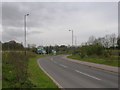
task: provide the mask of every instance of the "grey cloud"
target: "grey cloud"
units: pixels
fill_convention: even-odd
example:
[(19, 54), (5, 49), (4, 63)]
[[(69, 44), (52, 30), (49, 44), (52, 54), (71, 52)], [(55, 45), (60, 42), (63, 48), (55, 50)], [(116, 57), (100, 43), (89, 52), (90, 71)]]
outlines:
[(45, 7), (44, 4), (40, 3), (3, 3), (2, 8), (2, 14), (3, 18), (2, 16), (3, 22), (2, 21), (3, 25), (3, 26), (7, 27), (8, 26), (20, 27), (23, 26), (23, 22), (24, 16), (26, 13), (30, 13), (30, 17), (29, 15), (28, 20), (29, 22), (28, 23), (29, 27), (37, 27), (35, 26), (39, 27), (45, 25), (43, 24), (49, 22), (49, 20), (53, 20), (54, 17), (51, 17), (52, 12), (51, 14), (50, 12), (52, 11), (49, 11), (49, 7)]
[[(61, 36), (64, 35), (68, 39), (69, 35), (66, 33), (58, 32), (61, 30), (63, 31), (68, 29), (72, 29), (76, 30), (76, 32), (80, 33), (79, 35), (79, 39), (81, 35), (82, 37), (83, 42), (88, 36), (90, 33), (98, 32), (101, 30), (103, 31), (107, 29), (107, 25), (108, 27), (112, 25), (114, 26), (117, 22), (117, 3), (88, 3), (64, 2), (58, 2), (60, 3), (52, 2), (43, 2), (35, 3), (37, 2), (18, 3), (14, 3), (8, 2), (10, 3), (3, 3), (2, 10), (4, 11), (2, 12), (3, 18), (2, 16), (3, 21), (3, 25), (4, 29), (3, 31), (5, 40), (8, 40), (12, 38), (23, 38), (24, 33), (23, 29), (24, 30), (23, 26), (24, 26), (23, 18), (26, 13), (28, 13), (30, 14), (27, 19), (28, 35), (32, 37), (34, 33), (35, 38), (40, 38), (40, 35), (37, 35), (42, 33), (41, 37), (44, 38), (49, 37), (48, 43), (52, 41), (53, 37), (53, 33), (54, 34), (56, 38), (55, 37), (54, 43), (58, 41), (57, 38), (62, 44)], [(31, 42), (38, 42), (36, 41), (35, 41), (31, 39)], [(66, 43), (70, 43), (70, 40), (65, 40), (68, 42)], [(110, 29), (109, 27), (108, 29), (112, 31), (111, 27)]]
[[(113, 19), (114, 21), (115, 17), (114, 18), (115, 14), (115, 13), (112, 12), (114, 11), (110, 9), (115, 9), (110, 7), (110, 4), (114, 4), (112, 3), (74, 3), (76, 2), (72, 3), (54, 3), (56, 2), (52, 3), (37, 3), (31, 2), (33, 3), (8, 3), (3, 4), (3, 25), (6, 24), (8, 24), (16, 26), (22, 26), (23, 24), (23, 15), (26, 13), (24, 12), (29, 13), (30, 13), (30, 17), (29, 15), (28, 20), (29, 22), (28, 23), (29, 27), (43, 27), (55, 22), (55, 20), (60, 18), (60, 16), (64, 15), (62, 14), (67, 14), (69, 17), (72, 11), (72, 13), (77, 12), (85, 13), (86, 11), (86, 15), (88, 13), (93, 13), (95, 12), (104, 14), (105, 18), (103, 19), (107, 19), (108, 15), (105, 16), (106, 12), (110, 13), (109, 14), (109, 18)], [(111, 10), (111, 12), (107, 12), (109, 11)]]
[(37, 34), (41, 34), (43, 32), (39, 31), (31, 31), (26, 34), (30, 35)]
[(17, 28), (13, 27), (15, 28), (11, 27), (3, 27), (3, 31), (2, 36), (3, 34), (3, 40), (6, 40), (6, 36), (10, 38), (10, 39), (13, 38), (13, 39), (16, 38), (23, 37), (24, 34), (23, 29)]
[(23, 16), (21, 15), (21, 11), (18, 6), (15, 5), (17, 4), (9, 3), (3, 3), (2, 8), (2, 22), (3, 26), (7, 27), (12, 26), (17, 27), (21, 27), (23, 23), (20, 22), (23, 22)]
[[(4, 30), (2, 34), (3, 35), (2, 39), (3, 37), (3, 41), (5, 41), (9, 39), (14, 40), (12, 39), (17, 39), (21, 38), (24, 39), (24, 32), (25, 32), (23, 28), (7, 27), (3, 27), (3, 31)], [(30, 30), (28, 32), (27, 30), (27, 35), (41, 34), (43, 32), (39, 31), (33, 30), (35, 31)]]
[(118, 20), (118, 34), (120, 38), (120, 1), (118, 4), (118, 17), (119, 15)]

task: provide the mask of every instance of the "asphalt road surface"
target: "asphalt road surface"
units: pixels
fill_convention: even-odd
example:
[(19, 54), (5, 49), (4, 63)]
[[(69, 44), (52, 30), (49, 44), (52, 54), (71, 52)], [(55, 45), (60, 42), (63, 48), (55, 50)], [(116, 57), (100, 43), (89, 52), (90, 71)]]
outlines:
[(64, 58), (62, 57), (64, 56), (50, 56), (48, 57), (42, 58), (38, 60), (39, 65), (56, 81), (62, 88), (118, 88), (118, 75), (117, 73), (109, 72), (95, 68), (90, 67), (85, 65), (82, 65), (82, 64), (69, 61)]

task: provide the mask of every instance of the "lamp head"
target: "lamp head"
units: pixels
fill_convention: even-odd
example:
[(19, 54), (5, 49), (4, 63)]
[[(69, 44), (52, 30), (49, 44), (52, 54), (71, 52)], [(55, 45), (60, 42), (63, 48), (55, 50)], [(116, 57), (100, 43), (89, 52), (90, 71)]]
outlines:
[(25, 14), (28, 16), (29, 16), (29, 14)]

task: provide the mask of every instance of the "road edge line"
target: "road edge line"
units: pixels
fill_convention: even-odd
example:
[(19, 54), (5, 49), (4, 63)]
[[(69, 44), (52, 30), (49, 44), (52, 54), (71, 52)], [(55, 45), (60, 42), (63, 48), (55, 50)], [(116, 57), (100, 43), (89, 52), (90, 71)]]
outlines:
[(39, 58), (37, 61), (37, 62), (42, 71), (54, 82), (59, 88), (64, 88), (51, 76), (49, 76), (51, 75), (47, 73), (42, 67), (39, 62)]

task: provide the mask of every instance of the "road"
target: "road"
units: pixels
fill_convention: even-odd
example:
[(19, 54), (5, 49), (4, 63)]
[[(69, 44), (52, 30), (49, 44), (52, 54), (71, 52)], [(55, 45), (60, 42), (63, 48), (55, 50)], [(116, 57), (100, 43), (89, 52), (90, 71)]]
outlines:
[(48, 73), (62, 88), (118, 88), (118, 75), (117, 73), (109, 72), (95, 68), (90, 67), (85, 65), (83, 65), (79, 63), (72, 62), (68, 60), (67, 60), (62, 56), (58, 55), (60, 56), (51, 56), (39, 59), (38, 61), (39, 65), (43, 68), (42, 69)]

